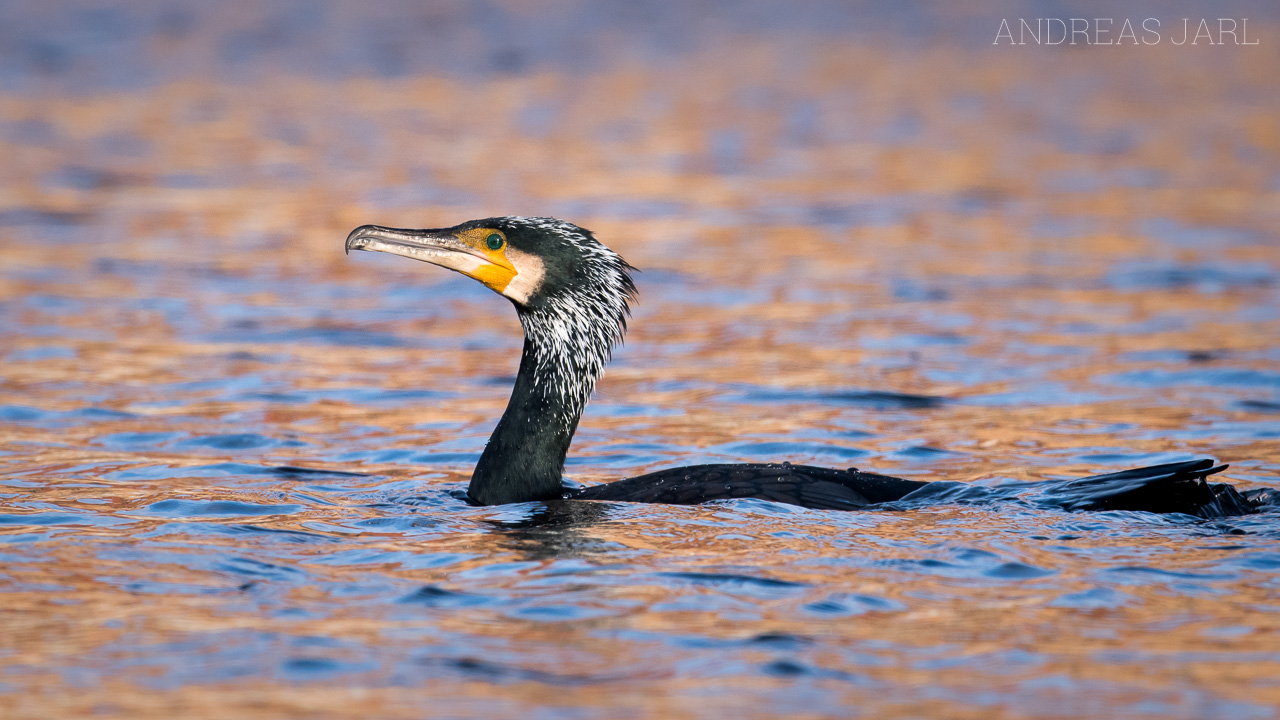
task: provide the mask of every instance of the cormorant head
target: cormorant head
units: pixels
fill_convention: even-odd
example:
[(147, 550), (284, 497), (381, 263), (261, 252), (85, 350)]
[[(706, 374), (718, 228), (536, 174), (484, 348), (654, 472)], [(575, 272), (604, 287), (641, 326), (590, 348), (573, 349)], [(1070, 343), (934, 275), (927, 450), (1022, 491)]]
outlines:
[(559, 336), (565, 331), (578, 336), (571, 341), (587, 340), (598, 353), (602, 345), (606, 361), (609, 347), (621, 338), (636, 290), (629, 272), (634, 269), (620, 256), (599, 242), (589, 230), (554, 218), (510, 216), (469, 221), (453, 227), (438, 229), (400, 229), (366, 225), (352, 230), (346, 241), (346, 249), (385, 252), (440, 265), (473, 278), (512, 301), (526, 329)]

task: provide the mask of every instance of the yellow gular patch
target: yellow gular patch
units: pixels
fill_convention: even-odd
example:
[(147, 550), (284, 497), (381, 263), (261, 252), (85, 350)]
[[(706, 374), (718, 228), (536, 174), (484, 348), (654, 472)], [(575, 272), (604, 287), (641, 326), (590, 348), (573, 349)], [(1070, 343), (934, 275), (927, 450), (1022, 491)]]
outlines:
[[(467, 244), (482, 261), (468, 274), (491, 289), (501, 294), (518, 273), (506, 254), (508, 246), (504, 234), (496, 229), (477, 228), (458, 233), (458, 239)], [(503, 240), (497, 249), (490, 247), (489, 238), (493, 235), (497, 235)]]

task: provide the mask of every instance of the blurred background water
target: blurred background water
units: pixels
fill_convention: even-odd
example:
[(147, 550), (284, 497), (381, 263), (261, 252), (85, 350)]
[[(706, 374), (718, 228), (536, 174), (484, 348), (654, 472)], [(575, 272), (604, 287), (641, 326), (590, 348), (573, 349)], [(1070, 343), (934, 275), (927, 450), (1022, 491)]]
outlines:
[[(589, 227), (642, 271), (633, 328), (589, 406), (568, 465), (572, 480), (588, 484), (690, 462), (784, 460), (866, 468), (908, 477), (994, 484), (1075, 475), (1207, 455), (1232, 464), (1226, 479), (1243, 488), (1280, 483), (1280, 11), (1273, 2), (733, 3), (707, 2), (69, 2), (0, 2), (0, 716), (9, 717), (765, 717), (1276, 717), (1280, 695), (1280, 522), (1274, 514), (1210, 522), (1137, 513), (1063, 514), (1013, 505), (857, 513), (814, 511), (750, 500), (692, 508), (595, 504), (470, 508), (456, 498), (506, 401), (522, 340), (509, 304), (467, 279), (391, 256), (342, 256), (342, 239), (358, 224), (431, 227), (497, 214), (555, 215)], [(1167, 39), (1153, 46), (993, 46), (1002, 18), (1160, 18)], [(1171, 44), (1182, 18), (1245, 18), (1257, 46)], [(329, 474), (281, 474), (281, 464)]]

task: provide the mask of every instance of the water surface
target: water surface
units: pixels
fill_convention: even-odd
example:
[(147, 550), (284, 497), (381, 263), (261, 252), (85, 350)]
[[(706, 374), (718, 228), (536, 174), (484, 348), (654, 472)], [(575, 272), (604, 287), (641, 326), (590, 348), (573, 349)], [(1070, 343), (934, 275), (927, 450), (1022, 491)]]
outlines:
[[(586, 484), (694, 462), (792, 460), (936, 480), (997, 484), (1065, 477), (1209, 455), (1232, 465), (1225, 478), (1240, 487), (1280, 486), (1280, 112), (1277, 24), (1259, 48), (991, 49), (997, 11), (848, 11), (815, 3), (792, 16), (761, 7), (721, 24), (690, 10), (434, 6), (409, 17), (336, 3), (206, 12), (191, 5), (49, 12), (16, 4), (1, 10), (15, 40), (0, 58), (0, 482), (0, 707), (5, 717), (768, 717), (1276, 717), (1280, 694), (1280, 519), (1274, 514), (1210, 521), (1136, 513), (1066, 514), (1010, 504), (840, 514), (745, 499), (693, 508), (582, 503), (471, 508), (458, 497), (509, 392), (522, 340), (510, 304), (467, 279), (397, 257), (341, 253), (355, 225), (438, 226), (496, 214), (556, 215), (589, 227), (642, 271), (633, 327), (588, 408), (566, 472)], [(448, 52), (428, 53), (413, 40), (434, 32)]]

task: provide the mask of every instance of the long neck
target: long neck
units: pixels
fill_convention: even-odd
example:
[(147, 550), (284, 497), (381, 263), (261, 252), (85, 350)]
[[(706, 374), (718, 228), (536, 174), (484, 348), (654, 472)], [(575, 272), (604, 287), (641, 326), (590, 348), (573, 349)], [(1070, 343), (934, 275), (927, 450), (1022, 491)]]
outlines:
[(608, 358), (615, 330), (584, 324), (583, 318), (571, 312), (521, 313), (521, 321), (525, 331), (525, 341), (519, 370), (510, 400), (473, 473), (468, 492), (476, 503), (491, 505), (550, 499), (561, 495), (564, 461), (588, 398)]

